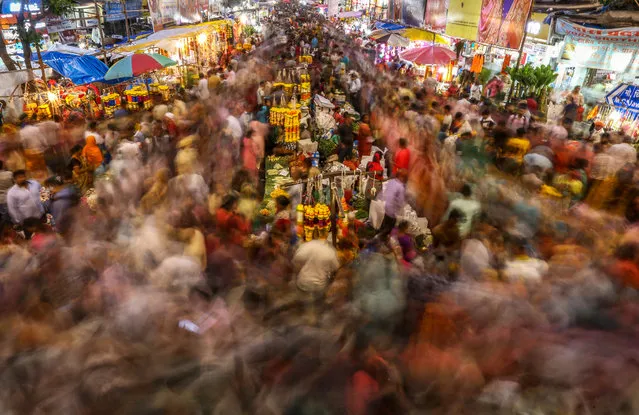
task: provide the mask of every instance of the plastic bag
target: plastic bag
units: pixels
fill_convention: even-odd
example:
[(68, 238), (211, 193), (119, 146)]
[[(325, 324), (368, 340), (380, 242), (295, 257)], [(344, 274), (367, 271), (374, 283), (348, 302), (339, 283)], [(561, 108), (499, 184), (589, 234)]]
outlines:
[(372, 227), (377, 230), (380, 228), (385, 214), (385, 209), (384, 202), (379, 200), (372, 200), (370, 205), (369, 214), (369, 220)]

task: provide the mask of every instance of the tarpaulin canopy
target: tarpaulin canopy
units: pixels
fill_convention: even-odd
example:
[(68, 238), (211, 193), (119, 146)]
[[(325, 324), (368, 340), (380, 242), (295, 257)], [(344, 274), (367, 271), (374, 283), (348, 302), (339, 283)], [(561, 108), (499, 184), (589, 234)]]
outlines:
[(378, 29), (384, 29), (389, 31), (393, 31), (403, 29), (407, 27), (405, 26), (394, 23), (382, 22), (380, 22), (379, 21), (375, 23), (375, 27)]
[(69, 78), (74, 84), (80, 85), (95, 82), (104, 82), (104, 76), (108, 70), (107, 66), (94, 56), (82, 55), (75, 55), (52, 51), (46, 51), (41, 54), (43, 62), (65, 77)]
[(234, 23), (230, 20), (225, 19), (200, 24), (180, 27), (158, 31), (145, 38), (128, 45), (116, 48), (119, 52), (124, 51), (139, 51), (155, 47), (162, 47), (157, 44), (163, 41), (196, 36), (201, 33), (210, 32)]

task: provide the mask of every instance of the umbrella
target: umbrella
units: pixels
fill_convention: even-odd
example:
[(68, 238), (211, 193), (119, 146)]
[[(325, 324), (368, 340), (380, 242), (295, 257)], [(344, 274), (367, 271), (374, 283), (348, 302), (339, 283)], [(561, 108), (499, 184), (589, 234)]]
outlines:
[(178, 64), (176, 62), (162, 55), (155, 53), (146, 54), (142, 53), (140, 54), (135, 54), (125, 57), (110, 67), (104, 77), (105, 80), (109, 80), (125, 78), (129, 78), (143, 74), (147, 72), (160, 69)]
[(379, 43), (384, 43), (392, 47), (407, 47), (410, 45), (410, 41), (404, 37), (396, 34), (388, 34), (377, 39), (376, 41)]
[(456, 59), (456, 53), (448, 48), (432, 45), (406, 50), (399, 54), (400, 58), (414, 63), (420, 65), (442, 65), (447, 64)]
[(400, 34), (406, 38), (412, 41), (424, 41), (433, 42), (441, 44), (450, 44), (444, 37), (433, 32), (421, 29), (415, 28), (407, 28), (396, 32)]
[(379, 29), (371, 32), (368, 37), (374, 40), (375, 40), (386, 35), (390, 34), (390, 32), (384, 29)]

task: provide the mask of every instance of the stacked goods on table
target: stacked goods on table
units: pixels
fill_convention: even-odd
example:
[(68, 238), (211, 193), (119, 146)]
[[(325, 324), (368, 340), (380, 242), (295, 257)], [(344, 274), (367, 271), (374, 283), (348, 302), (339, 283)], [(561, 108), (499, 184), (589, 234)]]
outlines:
[(116, 110), (120, 107), (121, 103), (121, 96), (117, 93), (113, 92), (108, 94), (102, 95), (102, 101), (106, 117), (113, 115)]
[(262, 210), (259, 212), (264, 216), (272, 216), (275, 212), (275, 198), (280, 195), (286, 195), (286, 192), (280, 189), (280, 186), (291, 183), (290, 172), (288, 167), (290, 158), (285, 156), (268, 156), (265, 162), (266, 176), (264, 198), (262, 204)]
[(330, 209), (326, 204), (320, 203), (313, 205), (301, 205), (297, 207), (298, 211), (303, 211), (303, 220), (304, 240), (309, 241), (315, 239), (327, 239), (329, 233), (331, 228), (330, 213)]
[(137, 86), (125, 91), (127, 102), (127, 110), (136, 110), (140, 109), (140, 103), (142, 103), (144, 109), (148, 110), (152, 108), (152, 102), (149, 95), (147, 88), (141, 85), (137, 85)]
[(300, 94), (300, 102), (304, 105), (309, 105), (311, 100), (311, 88), (310, 75), (306, 74), (300, 74), (300, 86), (299, 90)]

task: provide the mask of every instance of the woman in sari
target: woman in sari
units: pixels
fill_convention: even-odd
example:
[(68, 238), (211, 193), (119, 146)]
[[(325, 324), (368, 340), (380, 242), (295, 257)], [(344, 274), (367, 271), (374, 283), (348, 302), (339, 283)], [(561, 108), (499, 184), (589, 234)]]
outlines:
[(94, 171), (101, 167), (104, 159), (101, 151), (97, 144), (94, 136), (91, 135), (86, 138), (86, 144), (82, 151), (82, 155), (86, 161), (89, 168)]
[(83, 155), (83, 149), (80, 145), (76, 145), (71, 150), (72, 155), (69, 164), (69, 170), (71, 170), (73, 182), (81, 192), (83, 194), (87, 192), (91, 188), (93, 181), (93, 177), (92, 170)]

